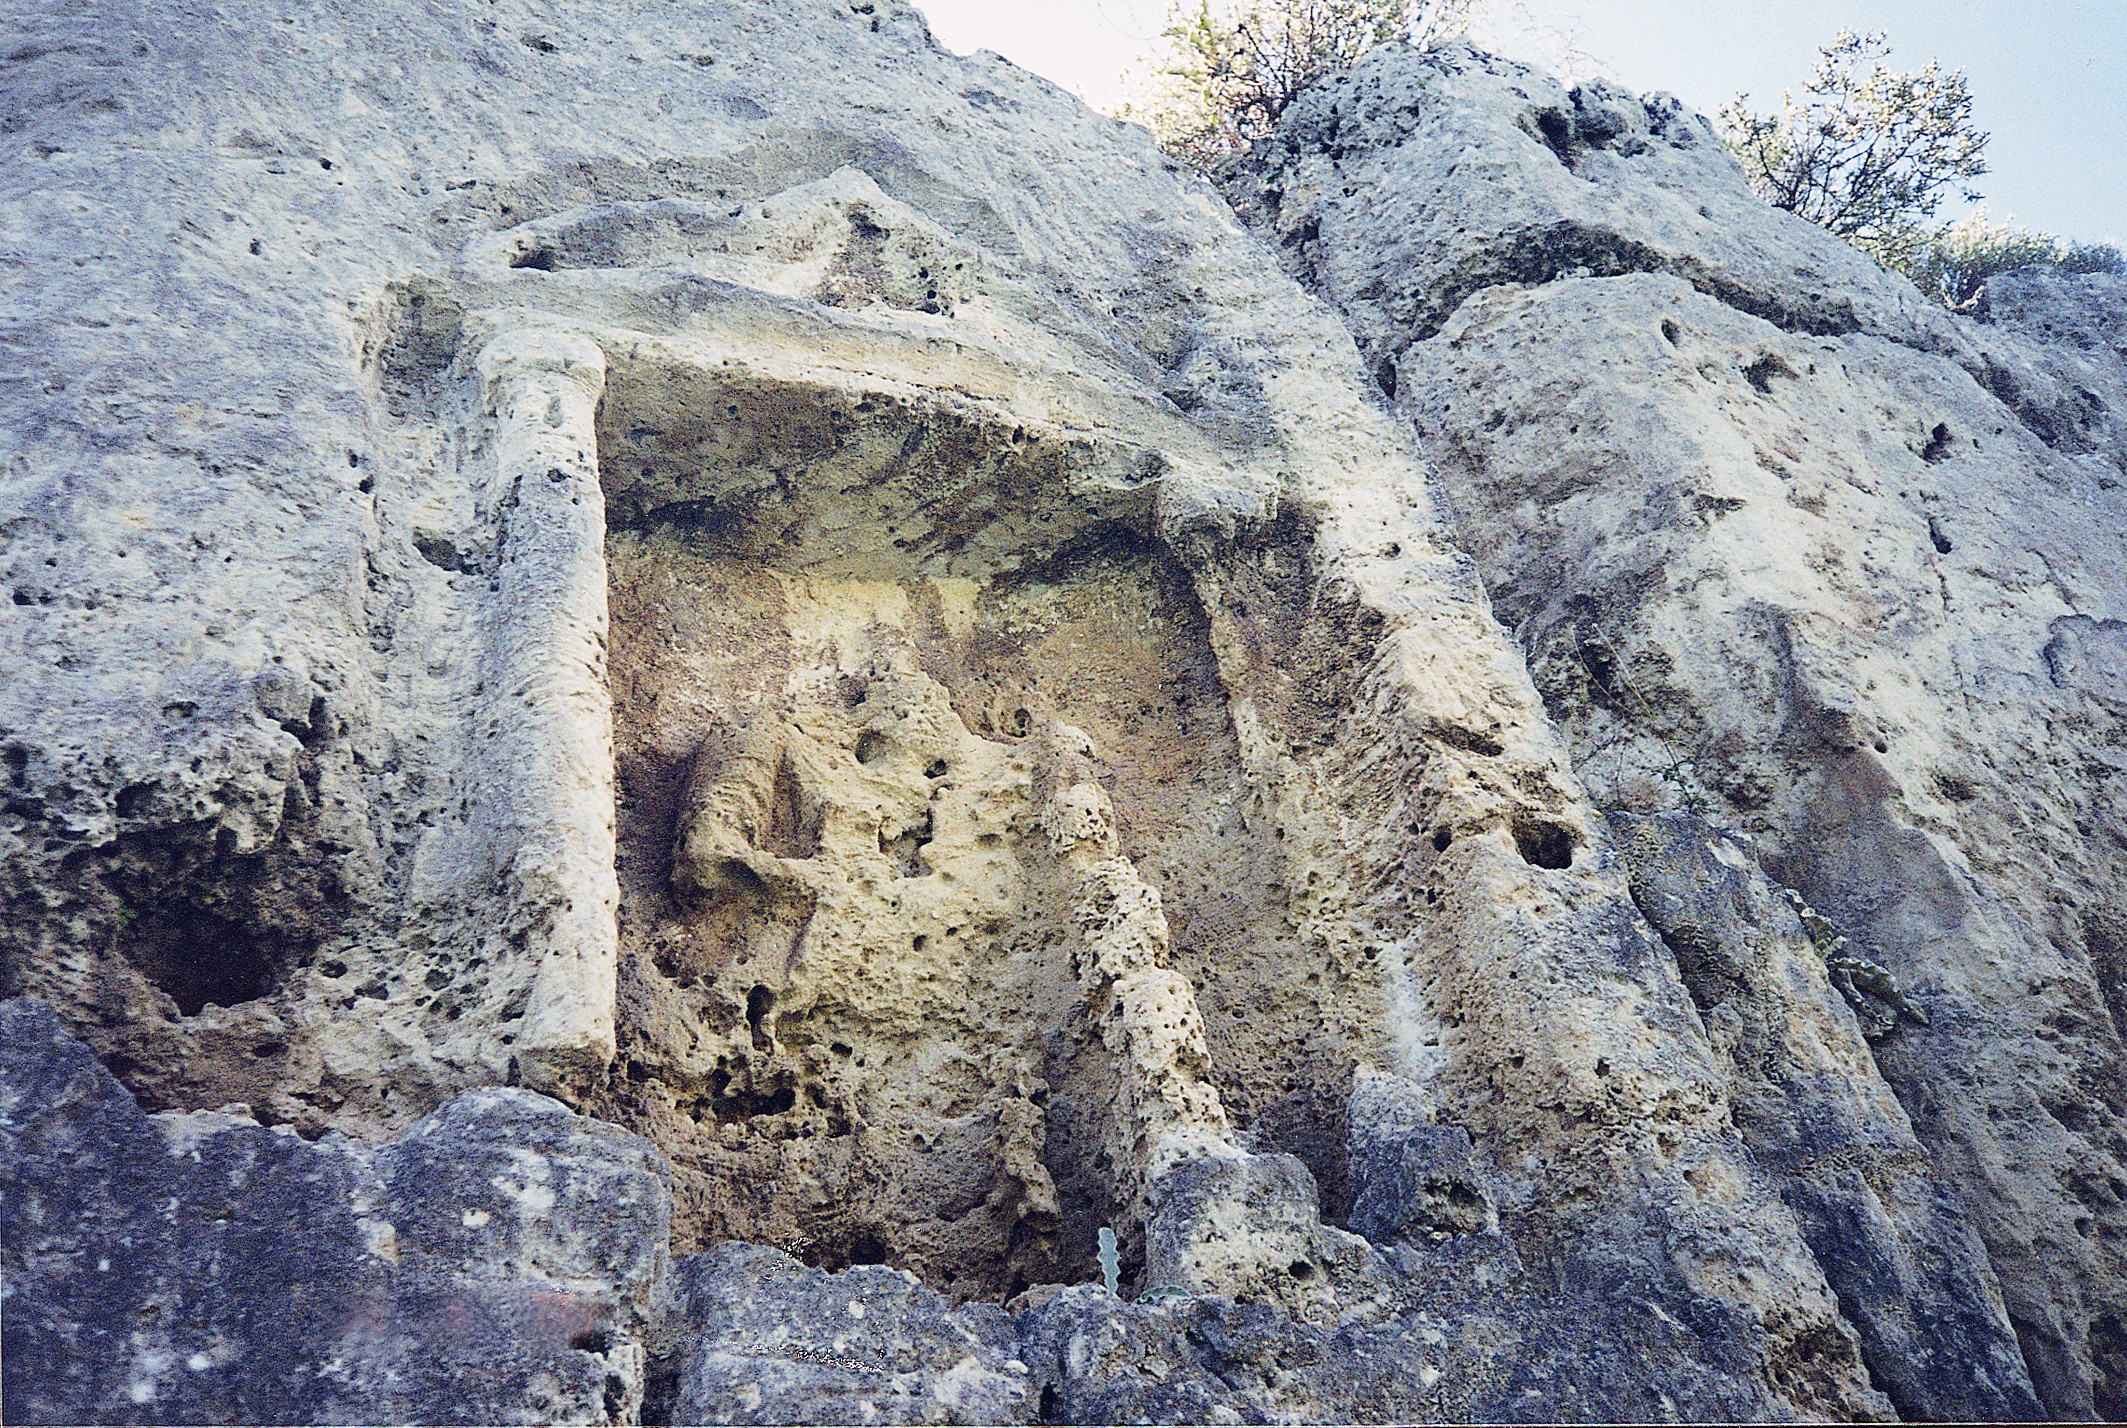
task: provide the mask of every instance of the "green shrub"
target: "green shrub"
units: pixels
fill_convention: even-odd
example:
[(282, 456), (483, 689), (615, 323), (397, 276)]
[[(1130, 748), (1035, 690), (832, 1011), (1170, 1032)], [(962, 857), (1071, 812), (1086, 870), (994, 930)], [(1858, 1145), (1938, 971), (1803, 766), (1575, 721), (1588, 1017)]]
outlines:
[(1759, 196), (1845, 238), (1887, 266), (1900, 267), (1930, 243), (1932, 216), (1953, 185), (1973, 201), (1979, 197), (1961, 182), (1987, 171), (1982, 155), (1989, 136), (1971, 123), (1972, 99), (1962, 70), (1944, 71), (1933, 61), (1913, 74), (1891, 71), (1883, 62), (1890, 52), (1883, 34), (1842, 31), (1821, 52), (1801, 103), (1784, 93), (1779, 114), (1758, 114), (1738, 95), (1718, 116), (1724, 140)]
[(1962, 221), (1939, 231), (1894, 266), (1924, 290), (1955, 310), (1972, 304), (1989, 278), (2027, 266), (2044, 265), (2072, 273), (2106, 272), (2127, 275), (2127, 259), (2112, 245), (2067, 242), (2045, 232), (1991, 223), (1983, 207)]

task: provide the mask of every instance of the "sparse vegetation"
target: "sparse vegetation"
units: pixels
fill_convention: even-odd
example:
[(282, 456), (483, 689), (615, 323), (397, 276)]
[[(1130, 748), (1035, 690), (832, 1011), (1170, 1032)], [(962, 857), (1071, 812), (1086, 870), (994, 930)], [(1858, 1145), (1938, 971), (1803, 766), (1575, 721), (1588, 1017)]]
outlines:
[(1972, 100), (1964, 73), (1930, 62), (1917, 73), (1894, 72), (1884, 63), (1890, 52), (1883, 34), (1843, 31), (1823, 50), (1800, 103), (1784, 92), (1779, 114), (1755, 113), (1740, 94), (1719, 113), (1721, 132), (1758, 195), (1847, 239), (1953, 309), (1971, 304), (1988, 278), (2031, 264), (2046, 264), (2071, 272), (2127, 272), (2127, 260), (2110, 245), (2072, 243), (2047, 233), (1989, 221), (1983, 208), (1951, 226), (1935, 225), (1935, 213), (1953, 191), (1974, 202), (1981, 196), (1964, 182), (1988, 171), (1982, 155), (1990, 137), (1972, 124)]
[(1286, 108), (1312, 83), (1346, 68), (1372, 49), (1394, 42), (1428, 46), (1463, 33), (1481, 0), (1219, 0), (1173, 1), (1163, 36), (1167, 51), (1147, 98), (1126, 108), (1122, 116), (1147, 125), (1168, 152), (1204, 168), (1270, 134)]
[(1964, 183), (1988, 171), (1982, 155), (1990, 137), (1972, 124), (1972, 99), (1962, 70), (1943, 70), (1934, 60), (1916, 73), (1893, 72), (1884, 62), (1890, 52), (1883, 33), (1842, 31), (1821, 52), (1801, 102), (1784, 92), (1778, 114), (1755, 113), (1740, 94), (1719, 113), (1722, 134), (1759, 196), (1847, 239), (1891, 268), (1911, 264), (1939, 233), (1932, 221), (1942, 201), (1954, 190), (1974, 202), (1980, 197)]
[(1990, 222), (1984, 207), (1938, 234), (1900, 269), (1924, 290), (1955, 310), (1975, 302), (1987, 279), (2029, 265), (2045, 265), (2073, 273), (2104, 272), (2127, 275), (2127, 257), (2110, 245), (2069, 242), (2048, 233)]

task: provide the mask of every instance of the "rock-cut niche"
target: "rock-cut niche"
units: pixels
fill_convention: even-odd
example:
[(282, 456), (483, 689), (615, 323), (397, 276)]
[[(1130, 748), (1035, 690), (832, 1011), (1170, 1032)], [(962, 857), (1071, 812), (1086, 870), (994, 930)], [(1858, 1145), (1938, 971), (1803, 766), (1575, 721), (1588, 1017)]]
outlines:
[(606, 492), (620, 883), (619, 1068), (589, 1108), (651, 1136), (674, 1161), (676, 1249), (732, 1238), (777, 1245), (818, 1266), (891, 1262), (956, 1298), (1002, 1299), (1031, 1284), (1094, 1279), (1098, 1228), (1130, 1225), (1130, 1166), (1116, 1166), (1126, 1071), (1099, 1022), (1122, 1007), (1089, 963), (1084, 835), (1108, 838), (1165, 910), (1168, 964), (1194, 991), (1213, 1065), (1193, 1068), (1269, 1148), (1294, 1149), (1332, 1179), (1350, 1059), (1319, 1024), (1323, 990), (1282, 907), (1287, 873), (1276, 830), (1244, 771), (1204, 616), (1187, 573), (1145, 531), (1153, 488), (1124, 481), (1092, 496), (1068, 479), (1074, 448), (981, 410), (874, 391), (621, 363), (609, 379), (599, 417), (600, 478)]

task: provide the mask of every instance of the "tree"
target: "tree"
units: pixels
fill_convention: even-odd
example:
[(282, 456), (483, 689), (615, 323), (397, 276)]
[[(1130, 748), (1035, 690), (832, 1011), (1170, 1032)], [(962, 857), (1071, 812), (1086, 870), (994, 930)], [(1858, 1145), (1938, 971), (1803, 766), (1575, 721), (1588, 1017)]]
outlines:
[(1149, 101), (1125, 107), (1124, 117), (1147, 123), (1167, 151), (1204, 168), (1270, 134), (1284, 111), (1310, 84), (1346, 68), (1373, 48), (1402, 41), (1426, 47), (1462, 32), (1481, 0), (1238, 0), (1223, 0), (1216, 9), (1211, 0), (1174, 0), (1164, 33), (1169, 56)]
[(2111, 245), (2068, 242), (2047, 233), (1989, 222), (1984, 207), (1938, 234), (1901, 268), (1917, 285), (1952, 308), (1962, 308), (1976, 300), (1987, 279), (2025, 266), (2044, 265), (2072, 273), (2104, 272), (2127, 275), (2127, 257)]
[(1982, 155), (1989, 136), (1972, 126), (1972, 99), (1962, 70), (1943, 71), (1933, 60), (1919, 73), (1894, 73), (1883, 62), (1890, 52), (1882, 32), (1863, 34), (1842, 30), (1821, 52), (1801, 104), (1784, 92), (1779, 115), (1757, 114), (1740, 94), (1719, 115), (1725, 139), (1760, 197), (1825, 227), (1893, 268), (1910, 262), (1940, 231), (1929, 226), (1942, 200), (1953, 187), (1971, 202), (1980, 197), (1962, 183), (1987, 171)]

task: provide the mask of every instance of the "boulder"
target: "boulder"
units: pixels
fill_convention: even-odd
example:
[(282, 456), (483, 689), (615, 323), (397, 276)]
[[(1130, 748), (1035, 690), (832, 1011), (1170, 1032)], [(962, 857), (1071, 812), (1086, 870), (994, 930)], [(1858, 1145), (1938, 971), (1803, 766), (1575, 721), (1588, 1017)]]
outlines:
[(6, 1257), (6, 1418), (17, 1423), (553, 1422), (595, 1424), (640, 1421), (647, 1332), (663, 1282), (671, 1207), (664, 1159), (650, 1144), (523, 1089), (467, 1092), (422, 1120), (399, 1142), (373, 1150), (336, 1135), (308, 1142), (286, 1126), (261, 1126), (244, 1107), (150, 1115), (39, 1002), (0, 1002), (0, 1186), (0, 1241)]

